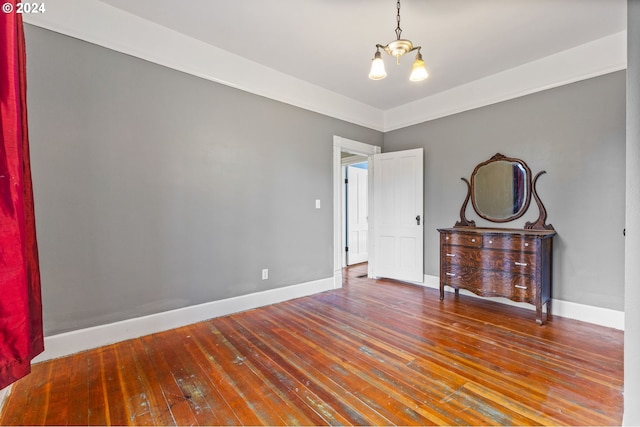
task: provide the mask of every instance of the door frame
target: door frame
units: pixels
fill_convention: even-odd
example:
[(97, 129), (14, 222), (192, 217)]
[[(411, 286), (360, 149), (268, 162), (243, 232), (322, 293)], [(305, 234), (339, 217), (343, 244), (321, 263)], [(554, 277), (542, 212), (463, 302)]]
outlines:
[[(333, 227), (334, 277), (334, 288), (341, 288), (343, 277), (342, 273), (343, 263), (342, 252), (343, 254), (344, 240), (342, 230), (342, 217), (344, 198), (341, 155), (343, 151), (367, 157), (369, 162), (368, 189), (368, 194), (369, 200), (372, 200), (373, 190), (373, 177), (375, 172), (372, 166), (372, 156), (381, 152), (381, 147), (364, 143), (357, 141), (344, 138), (334, 135), (333, 140)], [(369, 204), (369, 226), (370, 230), (374, 227), (375, 219), (372, 214), (371, 204)], [(368, 244), (369, 257), (373, 260), (373, 254), (375, 250), (370, 238)], [(368, 276), (373, 277), (374, 265), (369, 261), (368, 268)]]

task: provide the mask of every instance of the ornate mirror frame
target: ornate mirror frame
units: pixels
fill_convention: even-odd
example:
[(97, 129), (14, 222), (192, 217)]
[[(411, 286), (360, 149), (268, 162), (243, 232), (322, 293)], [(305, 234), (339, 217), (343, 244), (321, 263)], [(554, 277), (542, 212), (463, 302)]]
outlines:
[[(536, 187), (537, 179), (547, 171), (541, 171), (531, 180), (531, 171), (527, 164), (521, 159), (513, 158), (498, 153), (491, 158), (477, 165), (474, 170), (471, 176), (471, 184), (466, 178), (461, 178), (467, 185), (467, 194), (460, 211), (460, 221), (456, 222), (455, 227), (475, 227), (475, 221), (466, 219), (466, 210), (469, 200), (471, 199), (474, 210), (479, 216), (489, 221), (499, 223), (510, 222), (523, 216), (528, 210), (532, 196), (535, 200), (539, 210), (539, 216), (537, 220), (533, 222), (527, 222), (524, 228), (535, 230), (555, 230), (551, 224), (546, 224), (547, 214), (546, 210), (537, 193)], [(475, 197), (475, 193), (474, 189), (475, 179), (479, 169), (494, 162), (508, 162), (520, 165), (525, 172), (524, 183), (526, 187), (526, 191), (525, 198), (520, 209), (512, 215), (504, 218), (494, 218), (487, 215), (478, 209)]]

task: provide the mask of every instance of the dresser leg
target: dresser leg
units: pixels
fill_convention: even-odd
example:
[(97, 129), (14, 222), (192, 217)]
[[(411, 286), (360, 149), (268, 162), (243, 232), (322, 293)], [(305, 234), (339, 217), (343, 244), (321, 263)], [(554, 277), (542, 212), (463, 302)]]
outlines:
[(444, 285), (442, 284), (440, 284), (440, 300), (443, 301), (444, 299)]
[(550, 321), (551, 317), (552, 306), (551, 305), (551, 299), (549, 299), (546, 303), (546, 320), (549, 321)]
[(542, 325), (543, 324), (542, 311), (542, 304), (536, 304), (536, 322), (538, 325)]
[(542, 306), (546, 304), (546, 309), (544, 315), (545, 321), (549, 322), (551, 318), (551, 299), (550, 299), (544, 304), (540, 304), (540, 306), (536, 306), (536, 322), (540, 325), (544, 324)]

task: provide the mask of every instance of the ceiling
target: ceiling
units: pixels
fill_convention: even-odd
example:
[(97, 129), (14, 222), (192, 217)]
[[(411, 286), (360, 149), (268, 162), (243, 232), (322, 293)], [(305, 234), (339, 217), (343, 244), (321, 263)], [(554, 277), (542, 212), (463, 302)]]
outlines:
[(102, 0), (102, 2), (284, 73), (382, 110), (387, 110), (582, 44), (626, 30), (626, 0), (403, 0), (401, 6), (401, 35), (420, 47), (431, 77), (422, 82), (414, 83), (407, 80), (414, 55), (409, 53), (397, 66), (393, 57), (383, 54), (388, 75), (383, 81), (372, 81), (367, 78), (376, 43), (385, 44), (395, 39), (396, 15), (396, 2), (392, 0), (193, 0), (182, 2), (171, 0)]

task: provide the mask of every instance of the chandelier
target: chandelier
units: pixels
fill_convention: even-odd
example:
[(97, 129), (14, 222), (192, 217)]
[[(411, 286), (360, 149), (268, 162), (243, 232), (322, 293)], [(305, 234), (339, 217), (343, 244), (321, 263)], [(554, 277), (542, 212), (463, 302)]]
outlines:
[(381, 48), (389, 55), (396, 57), (397, 64), (399, 64), (401, 56), (410, 52), (417, 50), (410, 77), (410, 81), (420, 81), (424, 80), (429, 76), (420, 52), (421, 46), (414, 47), (411, 41), (406, 39), (401, 39), (402, 30), (400, 26), (400, 1), (397, 1), (397, 27), (395, 31), (397, 37), (395, 41), (390, 42), (386, 45), (376, 44), (377, 49), (371, 64), (371, 69), (368, 77), (373, 80), (379, 80), (386, 77), (386, 73), (380, 50)]

